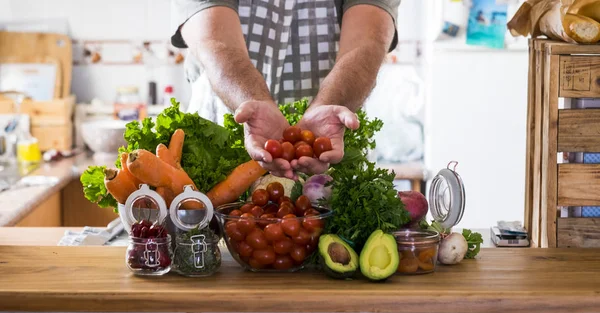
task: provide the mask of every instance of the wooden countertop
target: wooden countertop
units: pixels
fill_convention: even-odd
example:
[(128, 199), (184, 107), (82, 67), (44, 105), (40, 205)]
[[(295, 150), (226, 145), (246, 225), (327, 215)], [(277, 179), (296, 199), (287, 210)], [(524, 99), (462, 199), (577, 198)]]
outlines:
[(483, 249), (478, 260), (466, 260), (455, 266), (441, 266), (436, 273), (417, 276), (395, 276), (383, 283), (371, 283), (364, 280), (344, 281), (330, 279), (322, 273), (311, 271), (289, 274), (246, 273), (227, 256), (220, 271), (214, 276), (206, 278), (185, 278), (172, 273), (162, 277), (144, 278), (133, 276), (124, 265), (125, 247), (62, 247), (0, 246), (0, 311), (85, 311), (108, 312), (114, 311), (189, 312), (196, 311), (225, 312), (428, 312), (596, 312), (600, 303), (600, 250), (588, 249)]

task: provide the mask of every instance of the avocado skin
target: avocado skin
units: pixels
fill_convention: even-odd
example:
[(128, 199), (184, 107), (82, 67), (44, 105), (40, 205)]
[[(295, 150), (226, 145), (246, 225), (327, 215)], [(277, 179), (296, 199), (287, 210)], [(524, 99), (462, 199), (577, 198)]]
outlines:
[[(336, 235), (328, 234), (326, 235), (322, 235), (320, 239), (318, 248), (319, 252), (319, 260), (325, 273), (330, 277), (336, 279), (348, 279), (353, 277), (357, 271), (359, 262), (357, 253), (346, 243)], [(330, 243), (335, 242), (342, 244), (349, 252), (351, 259), (349, 264), (344, 266), (344, 265), (331, 261), (328, 254), (328, 248)]]
[[(387, 234), (380, 230), (376, 230), (370, 235), (361, 252), (359, 261), (361, 272), (367, 279), (374, 282), (378, 282), (386, 280), (396, 272), (399, 264), (399, 257), (396, 239), (391, 234)], [(378, 275), (368, 271), (369, 267), (369, 257), (373, 247), (370, 247), (376, 244), (381, 244), (386, 245), (388, 250), (391, 251), (391, 260), (389, 265), (383, 272)]]

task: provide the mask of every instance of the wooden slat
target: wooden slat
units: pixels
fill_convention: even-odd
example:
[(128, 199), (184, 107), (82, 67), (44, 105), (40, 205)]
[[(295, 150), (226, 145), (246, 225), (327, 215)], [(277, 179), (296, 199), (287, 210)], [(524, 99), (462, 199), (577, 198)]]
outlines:
[(600, 97), (600, 55), (596, 56), (560, 56), (560, 87), (559, 96), (561, 97), (576, 98), (596, 98)]
[(525, 186), (525, 201), (524, 224), (529, 233), (531, 239), (533, 206), (533, 193), (534, 185), (533, 181), (534, 171), (533, 167), (534, 159), (535, 139), (534, 141), (535, 127), (535, 71), (536, 64), (535, 51), (532, 39), (529, 42), (529, 58), (528, 81), (528, 97), (527, 120), (527, 126), (526, 130), (527, 134), (526, 141), (526, 163)]
[(538, 41), (544, 42), (549, 47), (548, 50), (550, 54), (557, 55), (581, 55), (596, 54), (600, 54), (600, 45), (594, 45), (574, 44), (544, 39), (535, 39)]
[(558, 206), (600, 206), (600, 164), (559, 164), (558, 169)]
[(542, 151), (542, 176), (541, 235), (541, 248), (556, 247), (556, 219), (558, 214), (557, 201), (557, 133), (558, 111), (558, 100), (559, 56), (553, 55), (546, 52), (545, 57), (546, 62), (544, 80), (545, 84), (543, 102), (544, 108)]
[(202, 278), (186, 278), (173, 273), (162, 277), (135, 277), (124, 265), (125, 247), (36, 247), (0, 246), (0, 311), (117, 312), (137, 311), (150, 312), (416, 312), (546, 312), (598, 312), (600, 286), (599, 249), (483, 249), (477, 260), (466, 260), (455, 266), (439, 266), (434, 274), (407, 276), (395, 275), (385, 282), (376, 284), (360, 279), (348, 281), (331, 279), (321, 272), (307, 271), (296, 273), (246, 273), (223, 251), (224, 260), (219, 272), (213, 276)]
[(568, 248), (600, 248), (600, 218), (558, 218), (558, 246)]
[(569, 109), (565, 110), (559, 110), (558, 127), (558, 152), (596, 152), (600, 151), (600, 109)]

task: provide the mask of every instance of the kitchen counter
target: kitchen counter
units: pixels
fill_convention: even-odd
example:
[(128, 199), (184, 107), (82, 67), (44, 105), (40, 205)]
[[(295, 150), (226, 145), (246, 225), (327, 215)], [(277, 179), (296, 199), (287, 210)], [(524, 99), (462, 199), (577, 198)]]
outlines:
[(107, 312), (113, 311), (190, 312), (198, 311), (219, 312), (418, 312), (576, 312), (594, 312), (598, 310), (600, 287), (600, 250), (588, 249), (482, 249), (477, 260), (466, 260), (456, 266), (440, 266), (436, 273), (416, 276), (395, 276), (382, 283), (371, 283), (364, 280), (344, 281), (330, 279), (322, 273), (310, 271), (286, 274), (244, 272), (225, 251), (223, 265), (215, 276), (204, 278), (185, 278), (172, 273), (162, 277), (136, 277), (129, 272), (124, 263), (125, 247), (74, 247), (0, 246), (0, 311), (84, 311)]
[(88, 154), (80, 154), (80, 155), (54, 162), (43, 164), (38, 168), (27, 176), (34, 176), (51, 177), (57, 179), (51, 184), (16, 188), (0, 192), (0, 226), (12, 226), (22, 219), (45, 200), (53, 194), (58, 192), (74, 179), (78, 179), (83, 172), (88, 166), (93, 164), (106, 165), (113, 162), (103, 161), (107, 164), (93, 160)]

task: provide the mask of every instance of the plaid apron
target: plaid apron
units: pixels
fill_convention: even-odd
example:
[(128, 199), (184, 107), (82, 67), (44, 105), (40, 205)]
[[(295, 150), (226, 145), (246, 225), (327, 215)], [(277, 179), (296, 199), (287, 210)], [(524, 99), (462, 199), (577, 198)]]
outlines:
[[(305, 97), (312, 99), (318, 91), (321, 82), (333, 67), (339, 46), (340, 29), (335, 1), (329, 0), (240, 0), (238, 11), (246, 44), (251, 61), (264, 78), (272, 96), (276, 103), (285, 103), (295, 101)], [(212, 90), (206, 77), (196, 65), (197, 73), (187, 73), (188, 77), (196, 77), (192, 84), (192, 98), (186, 111), (197, 112), (203, 117), (222, 125), (224, 114), (230, 112)]]

